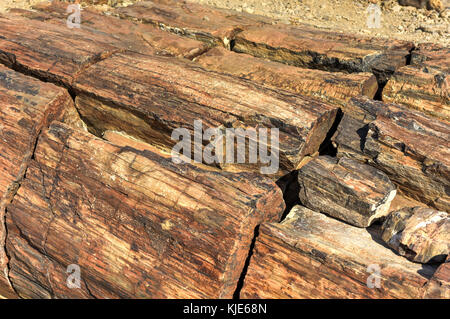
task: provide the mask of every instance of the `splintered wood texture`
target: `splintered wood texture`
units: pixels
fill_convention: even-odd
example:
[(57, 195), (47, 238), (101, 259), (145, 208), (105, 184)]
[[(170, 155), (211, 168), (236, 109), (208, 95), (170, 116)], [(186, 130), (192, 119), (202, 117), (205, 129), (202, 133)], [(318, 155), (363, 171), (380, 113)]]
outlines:
[(411, 53), (411, 65), (424, 66), (432, 67), (446, 73), (450, 72), (450, 47), (443, 47), (437, 44), (429, 43), (422, 43), (417, 46)]
[(114, 42), (110, 36), (75, 28), (71, 29), (64, 25), (59, 25), (13, 16), (0, 16), (0, 28), (2, 32), (0, 39), (0, 63), (38, 78), (67, 86), (71, 84), (78, 74), (91, 65), (115, 52), (121, 51), (117, 47), (110, 44)]
[(138, 2), (130, 6), (118, 8), (112, 11), (112, 13), (124, 18), (155, 25), (164, 30), (206, 42), (212, 44), (221, 44), (228, 47), (235, 34), (251, 26), (258, 25), (264, 23), (271, 23), (270, 19), (260, 16), (247, 14), (229, 10), (215, 8), (203, 5), (183, 1), (171, 0), (155, 0)]
[[(241, 293), (242, 298), (416, 298), (420, 298), (423, 293), (423, 287), (436, 268), (426, 265), (422, 265), (411, 262), (378, 243), (366, 229), (355, 227), (297, 205), (282, 223), (262, 223)], [(375, 280), (377, 274), (373, 275), (374, 271), (380, 269), (379, 289)], [(374, 285), (369, 289), (368, 282)]]
[(343, 118), (333, 139), (334, 143), (338, 149), (338, 157), (348, 156), (365, 161), (386, 173), (392, 181), (396, 183), (405, 194), (430, 206), (446, 211), (450, 211), (450, 127), (448, 123), (408, 109), (399, 105), (384, 103), (363, 98), (353, 98), (346, 107), (351, 111), (350, 116)]
[(70, 108), (74, 109), (74, 105), (67, 91), (48, 83), (44, 83), (11, 70), (0, 65), (0, 182), (0, 267), (1, 274), (0, 285), (7, 287), (6, 283), (2, 285), (4, 273), (6, 269), (7, 257), (2, 246), (6, 235), (3, 221), (5, 212), (5, 207), (12, 199), (25, 173), (29, 161), (33, 153), (34, 147), (39, 133), (52, 119), (64, 117), (64, 111)]
[(299, 196), (302, 203), (311, 209), (325, 213), (355, 226), (362, 227), (368, 227), (376, 219), (387, 215), (390, 205), (396, 194), (396, 189), (384, 172), (375, 168), (347, 158), (338, 159), (327, 156), (319, 156), (302, 167), (299, 171), (298, 175), (300, 190)]
[(384, 84), (397, 68), (405, 65), (409, 52), (413, 47), (412, 43), (393, 40), (376, 39), (314, 29), (308, 26), (290, 26), (289, 25), (265, 25), (258, 27), (252, 27), (236, 35), (233, 50), (239, 52), (245, 53), (300, 67), (315, 68), (330, 71), (357, 72), (373, 72), (377, 77), (379, 83)]
[[(120, 48), (146, 54), (164, 55), (191, 58), (204, 52), (209, 47), (205, 43), (166, 32), (159, 29), (152, 25), (143, 24), (121, 19), (103, 14), (90, 8), (86, 8), (82, 10), (80, 28), (91, 32), (94, 34), (101, 34), (112, 37), (109, 42)], [(52, 23), (60, 26), (66, 28), (67, 12), (66, 14), (67, 3), (53, 2), (47, 3), (43, 2), (33, 8), (39, 11), (13, 10), (10, 13), (36, 20)]]
[(276, 89), (280, 89), (321, 99), (331, 103), (345, 104), (352, 96), (363, 95), (373, 98), (378, 88), (375, 76), (370, 73), (358, 73), (350, 74), (329, 72), (318, 70), (299, 68), (250, 56), (245, 54), (238, 54), (220, 47), (217, 47), (200, 56), (197, 60), (200, 65), (207, 69), (222, 73), (229, 74), (243, 78), (272, 87)]
[(338, 107), (313, 99), (286, 92), (279, 92), (263, 86), (235, 78), (206, 71), (194, 63), (162, 57), (153, 57), (138, 55), (118, 54), (96, 64), (80, 75), (74, 85), (77, 94), (76, 105), (82, 116), (100, 136), (105, 130), (122, 131), (149, 143), (164, 146), (171, 146), (176, 143), (170, 137), (173, 129), (183, 127), (193, 131), (194, 120), (202, 120), (204, 129), (211, 127), (257, 127), (279, 128), (279, 141), (280, 173), (294, 169), (304, 156), (315, 153), (325, 138), (334, 121)]
[(444, 263), (442, 263), (433, 275), (433, 276), (429, 282), (426, 287), (427, 289), (425, 296), (427, 298), (433, 298), (450, 299), (450, 254)]
[(415, 262), (423, 263), (434, 262), (443, 262), (449, 253), (450, 247), (450, 218), (446, 212), (439, 211), (432, 209), (420, 207), (404, 208), (391, 213), (384, 222), (382, 228), (382, 238), (387, 244), (401, 255)]
[[(135, 149), (130, 146), (116, 146), (83, 131), (73, 129), (66, 125), (56, 122), (42, 133), (25, 179), (13, 201), (8, 207), (7, 221), (8, 229), (7, 247), (11, 256), (10, 277), (21, 297), (44, 298), (54, 297), (63, 298), (230, 298), (235, 289), (246, 259), (255, 227), (263, 221), (278, 221), (284, 209), (281, 191), (273, 182), (259, 175), (246, 173), (236, 174), (211, 172), (188, 164), (175, 166), (170, 160), (149, 151)], [(66, 284), (68, 264), (77, 264), (81, 269), (81, 289), (69, 289)]]
[(450, 69), (450, 48), (441, 47), (433, 44), (421, 44), (418, 48), (413, 51), (411, 61), (412, 65), (400, 68), (388, 82), (383, 91), (383, 100), (403, 104), (411, 108), (418, 110), (447, 121), (450, 121), (450, 79), (449, 75)]

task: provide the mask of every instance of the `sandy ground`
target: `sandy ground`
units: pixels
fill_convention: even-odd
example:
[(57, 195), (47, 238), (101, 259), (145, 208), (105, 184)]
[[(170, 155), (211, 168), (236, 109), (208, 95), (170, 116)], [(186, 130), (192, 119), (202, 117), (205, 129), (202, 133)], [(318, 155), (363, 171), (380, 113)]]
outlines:
[[(377, 37), (402, 39), (412, 41), (416, 43), (427, 42), (432, 42), (450, 45), (450, 7), (441, 12), (398, 5), (397, 0), (271, 0), (187, 0), (194, 2), (240, 11), (268, 16), (285, 23), (298, 24), (303, 23), (334, 31), (369, 35)], [(0, 12), (4, 12), (11, 8), (30, 8), (35, 4), (44, 0), (0, 0)], [(374, 1), (380, 9), (380, 28), (369, 28), (367, 21), (371, 13), (366, 11)], [(120, 5), (129, 4), (138, 0), (109, 0), (113, 2), (125, 2)]]

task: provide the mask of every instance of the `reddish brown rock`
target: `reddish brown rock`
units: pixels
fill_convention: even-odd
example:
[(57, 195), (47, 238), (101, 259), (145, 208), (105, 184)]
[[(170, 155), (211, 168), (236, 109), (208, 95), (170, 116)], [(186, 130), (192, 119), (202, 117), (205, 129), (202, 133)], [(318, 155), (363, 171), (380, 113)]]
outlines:
[(347, 156), (364, 161), (386, 173), (392, 181), (398, 185), (400, 190), (409, 196), (431, 207), (446, 211), (450, 211), (450, 161), (450, 127), (447, 123), (395, 104), (388, 104), (363, 98), (354, 98), (348, 104), (346, 109), (350, 116), (343, 118), (333, 139), (334, 144), (338, 149), (338, 157)]
[(383, 101), (399, 103), (447, 121), (450, 121), (450, 98), (449, 94), (450, 82), (449, 72), (450, 70), (450, 49), (428, 44), (421, 44), (417, 49), (412, 52), (412, 65), (400, 68), (388, 82), (386, 86), (383, 90)]
[(376, 39), (314, 29), (308, 26), (264, 25), (259, 27), (252, 27), (236, 35), (233, 50), (238, 52), (245, 53), (279, 62), (301, 67), (322, 69), (328, 71), (359, 72), (371, 72), (375, 74), (379, 84), (384, 85), (397, 68), (406, 65), (406, 61), (413, 44), (408, 42)]
[(295, 206), (282, 223), (266, 223), (261, 225), (241, 294), (242, 298), (415, 298), (419, 298), (423, 293), (423, 288), (436, 268), (411, 262), (378, 243), (376, 238), (365, 229), (355, 227), (300, 206)]
[(175, 143), (171, 138), (172, 131), (177, 128), (187, 128), (193, 136), (194, 120), (203, 120), (203, 129), (216, 127), (223, 128), (235, 127), (248, 128), (279, 128), (279, 155), (280, 169), (275, 175), (282, 174), (295, 168), (305, 155), (315, 153), (325, 138), (334, 121), (338, 107), (306, 97), (273, 90), (253, 83), (203, 70), (195, 63), (168, 58), (126, 54), (117, 54), (109, 59), (99, 62), (80, 75), (74, 85), (77, 96), (76, 103), (78, 110), (90, 125), (92, 130), (99, 136), (106, 130), (121, 131), (153, 145), (172, 148)]
[(351, 74), (337, 73), (294, 67), (279, 63), (256, 58), (245, 54), (239, 54), (232, 52), (220, 47), (217, 47), (200, 56), (196, 61), (205, 68), (216, 72), (229, 74), (243, 78), (275, 88), (313, 97), (324, 100), (331, 103), (343, 104), (353, 96), (364, 95), (373, 98), (378, 88), (375, 76), (370, 73), (357, 73)]
[[(88, 7), (82, 10), (80, 28), (95, 34), (102, 34), (110, 37), (110, 43), (120, 48), (145, 54), (165, 55), (172, 56), (183, 57), (191, 59), (207, 50), (208, 46), (202, 42), (165, 32), (151, 25), (142, 24), (109, 16)], [(12, 13), (32, 19), (46, 22), (65, 27), (68, 14), (66, 13), (67, 3), (54, 2), (44, 3), (32, 7), (39, 11), (13, 10)], [(90, 36), (88, 32), (84, 36)]]
[(221, 44), (230, 47), (230, 42), (234, 37), (235, 34), (251, 26), (263, 23), (271, 23), (270, 19), (261, 16), (251, 15), (244, 13), (237, 14), (236, 11), (215, 8), (190, 2), (174, 0), (155, 0), (138, 2), (130, 6), (115, 9), (112, 13), (121, 17), (127, 19), (157, 26), (163, 30), (178, 34), (206, 42), (212, 44)]
[(0, 286), (6, 286), (2, 282), (7, 280), (7, 264), (8, 260), (4, 250), (4, 244), (6, 233), (4, 223), (5, 207), (13, 198), (24, 176), (34, 149), (38, 135), (42, 129), (48, 125), (51, 120), (67, 118), (69, 122), (75, 124), (77, 119), (70, 119), (65, 112), (70, 109), (74, 110), (73, 102), (67, 91), (48, 83), (44, 83), (0, 66), (0, 155), (0, 262), (1, 272)]
[(450, 48), (441, 46), (437, 44), (431, 43), (422, 43), (417, 46), (411, 53), (411, 65), (420, 66), (424, 66), (432, 68), (439, 70), (448, 74), (450, 71)]
[(301, 203), (309, 208), (337, 218), (358, 227), (368, 227), (375, 220), (388, 214), (390, 205), (396, 194), (395, 187), (384, 173), (372, 167), (347, 158), (338, 159), (327, 156), (319, 156), (302, 167), (298, 173), (300, 189), (299, 196)]
[(450, 299), (450, 255), (446, 261), (442, 264), (438, 268), (431, 279), (427, 284), (426, 288), (426, 292), (424, 296), (425, 298), (444, 299)]
[(389, 215), (383, 224), (382, 229), (383, 229), (382, 238), (387, 244), (402, 255), (415, 262), (425, 263), (430, 262), (443, 262), (449, 253), (450, 247), (450, 218), (446, 212), (441, 212), (428, 208), (417, 207), (413, 208), (407, 208), (393, 212)]
[(91, 65), (109, 56), (115, 52), (122, 51), (118, 47), (111, 45), (112, 38), (103, 34), (95, 34), (91, 32), (75, 28), (71, 29), (63, 25), (58, 25), (12, 16), (0, 16), (0, 27), (2, 34), (0, 41), (0, 62), (8, 67), (44, 80), (63, 85), (70, 86), (76, 76)]
[[(218, 173), (187, 164), (175, 165), (169, 159), (147, 150), (112, 144), (83, 131), (73, 129), (64, 124), (54, 123), (41, 136), (24, 180), (8, 210), (7, 218), (8, 228), (7, 246), (10, 256), (10, 279), (21, 297), (44, 298), (91, 298), (230, 298), (235, 290), (252, 240), (254, 228), (263, 221), (277, 221), (285, 208), (281, 192), (273, 182), (256, 174)], [(66, 267), (76, 263), (81, 269), (81, 289), (68, 289)]]

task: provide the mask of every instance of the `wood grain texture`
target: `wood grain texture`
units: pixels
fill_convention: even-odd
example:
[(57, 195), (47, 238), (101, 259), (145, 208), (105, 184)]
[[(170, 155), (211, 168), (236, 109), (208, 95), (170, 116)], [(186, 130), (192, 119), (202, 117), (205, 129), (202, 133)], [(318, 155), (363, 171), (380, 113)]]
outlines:
[(233, 50), (237, 52), (245, 53), (264, 58), (300, 67), (320, 69), (328, 71), (357, 72), (372, 72), (377, 78), (379, 84), (384, 85), (397, 68), (406, 65), (406, 61), (413, 44), (409, 42), (396, 41), (370, 38), (314, 29), (309, 26), (290, 26), (289, 25), (266, 25), (249, 28), (236, 35)]
[(352, 74), (336, 73), (295, 67), (250, 56), (246, 54), (238, 54), (220, 47), (217, 47), (200, 56), (196, 60), (202, 67), (220, 73), (228, 74), (240, 77), (278, 89), (282, 89), (291, 92), (314, 97), (328, 102), (342, 105), (352, 97), (359, 95), (363, 95), (373, 98), (378, 88), (375, 76), (370, 73), (356, 73)]
[(56, 25), (35, 20), (28, 19), (11, 15), (11, 16), (0, 16), (0, 28), (2, 32), (0, 39), (0, 63), (24, 73), (40, 79), (69, 87), (78, 74), (93, 64), (122, 49), (110, 44), (115, 42), (110, 36), (103, 34), (97, 34), (81, 29), (74, 28), (70, 29), (63, 25)]
[(414, 111), (400, 105), (375, 101), (364, 98), (354, 98), (348, 103), (349, 117), (345, 116), (332, 139), (338, 150), (338, 157), (347, 156), (361, 160), (385, 172), (391, 180), (399, 186), (399, 190), (411, 197), (429, 206), (440, 210), (449, 211), (450, 205), (450, 161), (450, 127), (448, 123), (425, 115), (421, 112)]
[(450, 121), (450, 79), (449, 75), (450, 69), (450, 48), (442, 47), (432, 44), (420, 44), (418, 48), (412, 51), (411, 58), (411, 65), (398, 69), (383, 90), (383, 100), (385, 101), (403, 104), (409, 107), (439, 118), (446, 121)]
[(387, 244), (401, 255), (412, 261), (421, 263), (438, 262), (444, 262), (449, 253), (450, 249), (450, 218), (446, 212), (442, 212), (432, 209), (420, 207), (406, 208), (391, 213), (384, 222), (382, 228), (382, 238)]
[(444, 263), (442, 263), (433, 275), (431, 279), (427, 284), (426, 288), (426, 292), (424, 295), (425, 298), (444, 299), (450, 299), (450, 254)]
[[(423, 287), (436, 269), (428, 265), (424, 266), (411, 262), (378, 243), (366, 229), (355, 227), (300, 206), (295, 206), (282, 223), (262, 223), (241, 294), (242, 298), (406, 298), (420, 298), (424, 292)], [(369, 288), (367, 282), (374, 283), (371, 276), (376, 266), (369, 265), (378, 265), (381, 275), (379, 288)]]
[(255, 128), (279, 128), (279, 155), (280, 169), (276, 175), (281, 175), (294, 168), (306, 155), (315, 153), (325, 138), (334, 121), (339, 107), (317, 100), (285, 92), (281, 92), (247, 81), (206, 71), (194, 63), (162, 57), (153, 57), (134, 54), (118, 54), (96, 64), (80, 75), (74, 85), (77, 96), (76, 105), (81, 115), (91, 126), (93, 131), (100, 136), (106, 130), (122, 131), (148, 143), (171, 148), (175, 143), (170, 137), (174, 128), (187, 128), (193, 134), (194, 120), (202, 120), (204, 129), (217, 127), (228, 128), (232, 127)]
[[(222, 173), (205, 170), (188, 164), (176, 165), (168, 159), (150, 151), (112, 144), (83, 131), (74, 129), (64, 124), (54, 123), (42, 134), (22, 185), (8, 209), (7, 219), (8, 231), (7, 246), (11, 256), (10, 277), (21, 297), (44, 298), (56, 297), (65, 298), (230, 298), (234, 292), (246, 258), (255, 227), (263, 221), (278, 221), (284, 209), (281, 191), (272, 181), (258, 175)], [(82, 289), (69, 289), (66, 285), (66, 266), (77, 263), (81, 269)]]
[(271, 23), (270, 19), (262, 16), (252, 15), (244, 13), (238, 13), (235, 11), (215, 8), (190, 2), (174, 0), (155, 0), (138, 2), (130, 6), (115, 9), (111, 13), (125, 19), (129, 19), (143, 23), (157, 26), (163, 30), (178, 34), (215, 45), (219, 44), (229, 48), (232, 40), (235, 34), (251, 26), (263, 24)]
[(7, 268), (8, 258), (4, 249), (4, 244), (7, 233), (4, 223), (6, 205), (11, 202), (25, 174), (36, 144), (37, 138), (41, 130), (48, 125), (51, 120), (64, 118), (66, 110), (70, 109), (74, 110), (73, 102), (67, 91), (48, 83), (44, 83), (11, 70), (0, 65), (0, 174), (0, 261), (1, 273), (0, 286), (7, 283), (8, 272)]
[(396, 188), (385, 174), (377, 169), (354, 160), (346, 158), (337, 159), (327, 156), (319, 156), (302, 167), (298, 172), (298, 176), (300, 188), (299, 197), (302, 204), (310, 209), (324, 213), (358, 227), (367, 227), (375, 220), (388, 214), (390, 205), (396, 194)]
[[(152, 25), (144, 24), (118, 18), (113, 16), (107, 15), (88, 7), (83, 9), (81, 13), (81, 21), (80, 28), (87, 31), (86, 35), (94, 34), (98, 34), (110, 37), (110, 43), (122, 49), (152, 55), (160, 55), (182, 57), (191, 59), (204, 52), (208, 49), (208, 45), (202, 42), (172, 34), (161, 30)], [(64, 28), (66, 27), (67, 13), (66, 14), (67, 3), (55, 2), (44, 2), (33, 7), (37, 11), (17, 10), (11, 10), (10, 14), (26, 17), (32, 19), (54, 24)]]

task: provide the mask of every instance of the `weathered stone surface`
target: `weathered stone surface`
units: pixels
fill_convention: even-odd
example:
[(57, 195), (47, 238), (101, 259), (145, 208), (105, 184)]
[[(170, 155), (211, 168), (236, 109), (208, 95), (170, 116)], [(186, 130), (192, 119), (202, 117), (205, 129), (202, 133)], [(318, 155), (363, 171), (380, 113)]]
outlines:
[[(13, 201), (8, 207), (7, 222), (8, 228), (7, 247), (10, 254), (10, 278), (21, 297), (142, 298), (228, 298), (232, 296), (244, 265), (255, 227), (263, 221), (278, 221), (284, 208), (281, 191), (273, 182), (256, 174), (218, 173), (187, 164), (175, 165), (168, 159), (150, 151), (133, 148), (133, 140), (125, 146), (117, 146), (87, 133), (56, 122), (41, 134), (34, 156), (27, 171), (27, 175)], [(81, 269), (81, 289), (69, 289), (66, 284), (66, 269), (69, 264), (77, 264)]]
[(316, 100), (284, 92), (279, 92), (253, 83), (203, 70), (193, 62), (134, 54), (118, 54), (96, 64), (80, 75), (74, 85), (77, 94), (76, 103), (78, 110), (99, 137), (106, 130), (121, 131), (151, 144), (171, 148), (176, 142), (170, 138), (173, 128), (188, 128), (193, 136), (194, 130), (194, 120), (202, 120), (204, 130), (208, 127), (279, 128), (279, 149), (280, 175), (295, 168), (305, 155), (315, 153), (325, 138), (334, 121), (338, 107)]
[(235, 34), (251, 26), (258, 25), (262, 23), (271, 23), (270, 19), (264, 17), (242, 13), (237, 14), (236, 11), (215, 8), (190, 2), (173, 0), (155, 0), (138, 2), (130, 6), (115, 9), (112, 13), (121, 17), (144, 23), (155, 25), (164, 30), (206, 42), (212, 44), (221, 44), (230, 47), (230, 42), (234, 37)]
[(355, 119), (344, 116), (333, 139), (333, 143), (338, 149), (338, 157), (347, 156), (367, 162), (386, 173), (392, 181), (398, 185), (400, 190), (407, 195), (428, 205), (448, 212), (450, 208), (450, 127), (448, 123), (425, 115), (395, 104), (389, 104), (362, 98), (354, 98), (347, 105), (347, 110)]
[(446, 299), (450, 299), (450, 254), (444, 263), (440, 265), (429, 282), (427, 283), (426, 288), (426, 292), (424, 296), (426, 298), (432, 298), (439, 299), (437, 298)]
[[(418, 264), (411, 262), (378, 243), (366, 229), (354, 227), (301, 206), (295, 206), (282, 223), (266, 223), (261, 225), (241, 294), (242, 298), (419, 298), (423, 292), (423, 286), (431, 276), (435, 268), (431, 266)], [(380, 270), (380, 288), (369, 288), (367, 283), (376, 284), (374, 271)]]
[(392, 181), (396, 182), (403, 191), (410, 196), (421, 201), (430, 206), (446, 211), (450, 210), (450, 127), (442, 122), (434, 121), (425, 117), (421, 118), (403, 117), (399, 116), (398, 118), (392, 118), (380, 117), (370, 124), (364, 148), (364, 153), (370, 156), (370, 164), (386, 172)]
[(217, 47), (200, 56), (196, 61), (206, 69), (241, 77), (249, 80), (279, 89), (310, 96), (332, 103), (343, 104), (353, 96), (364, 95), (373, 98), (378, 88), (375, 76), (370, 73), (357, 73), (353, 74), (335, 73), (318, 70), (300, 68), (257, 58), (244, 54), (238, 54), (220, 47)]
[(389, 80), (386, 86), (383, 90), (383, 100), (390, 102), (400, 103), (414, 109), (419, 110), (447, 121), (450, 121), (450, 97), (449, 93), (450, 83), (450, 48), (446, 48), (435, 45), (426, 44), (424, 45), (419, 45), (418, 49), (412, 52), (412, 65), (401, 68), (395, 72), (394, 76)]
[(442, 212), (427, 208), (416, 207), (414, 208), (407, 208), (393, 212), (386, 219), (382, 227), (383, 231), (382, 238), (388, 245), (404, 256), (412, 261), (421, 263), (434, 262), (443, 262), (449, 253), (450, 243), (450, 218), (446, 212)]
[(375, 74), (379, 84), (385, 84), (387, 80), (394, 72), (398, 68), (405, 65), (409, 52), (413, 47), (413, 43), (397, 41), (368, 38), (314, 29), (308, 26), (266, 25), (258, 27), (252, 27), (236, 35), (233, 50), (238, 52), (245, 53), (296, 66), (310, 68), (315, 68), (330, 71), (357, 72), (371, 72)]
[[(105, 15), (91, 8), (86, 8), (82, 10), (80, 28), (91, 32), (94, 34), (102, 34), (111, 37), (110, 43), (120, 48), (145, 54), (183, 57), (191, 59), (204, 52), (208, 49), (208, 45), (202, 42), (186, 38), (163, 31), (151, 25), (142, 24)], [(68, 14), (66, 13), (67, 3), (54, 2), (46, 3), (44, 2), (34, 7), (38, 12), (22, 10), (13, 10), (12, 13), (32, 19), (43, 21), (65, 27)]]
[(338, 159), (327, 156), (320, 156), (302, 167), (299, 171), (298, 176), (300, 188), (299, 197), (302, 204), (316, 211), (322, 212), (356, 226), (361, 227), (367, 227), (376, 219), (388, 214), (390, 204), (396, 194), (395, 187), (384, 173), (372, 167), (347, 158)]
[(8, 259), (4, 250), (6, 231), (4, 225), (5, 207), (11, 201), (23, 178), (34, 149), (39, 132), (53, 119), (62, 119), (66, 117), (65, 112), (69, 109), (74, 109), (73, 101), (67, 91), (48, 83), (44, 83), (11, 70), (0, 65), (0, 185), (0, 264), (1, 272), (0, 286), (6, 286), (6, 282), (2, 285), (2, 281), (7, 281), (7, 265)]
[(417, 46), (411, 53), (411, 65), (431, 67), (432, 68), (439, 70), (448, 74), (450, 71), (450, 48), (441, 46), (437, 44), (429, 43), (422, 43)]
[(122, 51), (118, 47), (111, 45), (112, 37), (102, 34), (97, 34), (81, 29), (74, 28), (70, 29), (64, 26), (13, 16), (0, 16), (0, 28), (2, 32), (0, 39), (0, 63), (35, 77), (66, 86), (70, 86), (76, 76), (91, 65), (109, 56), (115, 52)]

